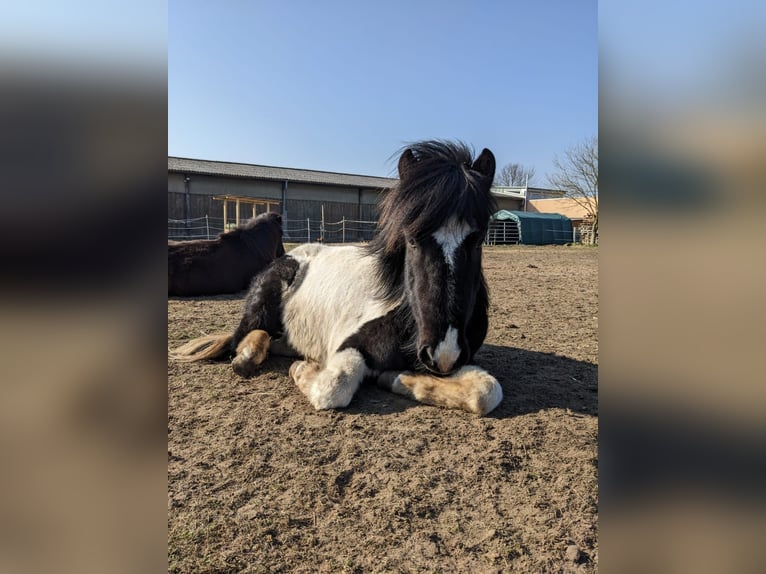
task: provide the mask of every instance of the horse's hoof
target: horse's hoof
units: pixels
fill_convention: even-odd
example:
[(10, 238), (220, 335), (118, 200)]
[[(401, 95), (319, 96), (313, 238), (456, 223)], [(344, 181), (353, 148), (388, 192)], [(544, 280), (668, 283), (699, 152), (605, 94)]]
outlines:
[(394, 383), (397, 379), (401, 371), (384, 371), (378, 375), (376, 381), (379, 387), (389, 391), (392, 391)]
[(297, 374), (302, 368), (306, 361), (296, 361), (291, 364), (289, 371), (289, 376), (294, 382), (297, 381)]
[(289, 374), (292, 380), (297, 383), (300, 379), (302, 373), (304, 372), (308, 365), (308, 361), (294, 361), (291, 365), (289, 369)]
[(231, 364), (233, 371), (238, 375), (244, 378), (250, 378), (256, 375), (259, 370), (260, 364), (255, 364), (252, 358), (245, 355), (237, 355), (233, 360)]
[(320, 371), (320, 366), (316, 363), (309, 361), (302, 360), (300, 361), (296, 361), (292, 363), (289, 370), (289, 374), (293, 381), (298, 385), (314, 377)]

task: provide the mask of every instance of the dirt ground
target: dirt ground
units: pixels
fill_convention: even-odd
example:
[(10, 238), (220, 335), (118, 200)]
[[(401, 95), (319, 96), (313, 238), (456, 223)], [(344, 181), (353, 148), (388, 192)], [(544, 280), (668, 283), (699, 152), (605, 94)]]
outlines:
[[(597, 471), (598, 249), (558, 246), (532, 247), (486, 247), (483, 261), (492, 299), (489, 334), (475, 361), (497, 377), (505, 392), (502, 404), (486, 418), (416, 403), (365, 384), (346, 410), (316, 413), (288, 378), (289, 359), (270, 358), (260, 376), (247, 380), (237, 377), (227, 363), (168, 364), (168, 571), (173, 573), (380, 572), (596, 572), (598, 564), (597, 523), (598, 502)], [(168, 342), (170, 349), (202, 333), (231, 331), (238, 323), (245, 294), (207, 298), (168, 300)]]

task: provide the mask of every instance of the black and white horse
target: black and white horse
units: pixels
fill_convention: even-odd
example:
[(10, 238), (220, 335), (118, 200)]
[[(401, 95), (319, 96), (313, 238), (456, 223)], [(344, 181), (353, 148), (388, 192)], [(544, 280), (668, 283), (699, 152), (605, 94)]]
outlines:
[(474, 160), (466, 144), (438, 141), (413, 144), (402, 153), (398, 166), (400, 181), (382, 200), (377, 236), (367, 246), (325, 246), (314, 244), (299, 246), (271, 264), (253, 280), (239, 327), (233, 334), (205, 336), (189, 342), (175, 351), (174, 358), (189, 361), (233, 356), (233, 371), (245, 377), (256, 374), (269, 352), (302, 357), (289, 368), (292, 379), (316, 409), (347, 407), (362, 381), (370, 377), (389, 390), (429, 404), (462, 409), (482, 415), (492, 411), (502, 400), (502, 389), (494, 377), (470, 362), (485, 338), (488, 326), (488, 294), (481, 266), (482, 244), (494, 205), (489, 189), (495, 172), (495, 157), (487, 148)]

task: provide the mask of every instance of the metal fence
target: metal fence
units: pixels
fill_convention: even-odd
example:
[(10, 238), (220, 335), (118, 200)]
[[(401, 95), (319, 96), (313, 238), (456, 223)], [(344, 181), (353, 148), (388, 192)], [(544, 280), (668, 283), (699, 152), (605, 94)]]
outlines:
[[(304, 220), (292, 219), (283, 220), (283, 241), (293, 243), (318, 242), (329, 243), (368, 242), (375, 235), (376, 221), (363, 221), (346, 219), (336, 222), (327, 222), (316, 219), (308, 218)], [(222, 219), (207, 216), (186, 220), (168, 219), (168, 240), (215, 239), (224, 229), (224, 223)], [(490, 223), (485, 239), (485, 245), (519, 244), (519, 230), (516, 221), (495, 221)], [(577, 243), (590, 237), (582, 237), (579, 228), (572, 228), (572, 242)], [(226, 232), (236, 227), (236, 222), (228, 222)], [(245, 223), (248, 219), (242, 219), (240, 223)]]
[[(328, 222), (316, 219), (307, 218), (305, 219), (283, 219), (283, 241), (288, 242), (303, 243), (308, 242), (341, 243), (369, 241), (375, 234), (376, 221), (365, 221), (346, 219), (336, 222)], [(186, 220), (168, 219), (168, 239), (177, 241), (201, 239), (213, 239), (222, 232), (232, 230), (237, 226), (236, 222), (228, 222), (224, 230), (224, 219), (207, 216)], [(241, 219), (240, 224), (246, 223), (249, 219)]]
[(518, 225), (515, 221), (491, 221), (485, 239), (485, 245), (519, 244), (520, 235)]
[(220, 233), (224, 231), (223, 218), (214, 218), (206, 216), (190, 219), (168, 219), (168, 240), (214, 239)]
[(346, 219), (336, 222), (329, 222), (307, 218), (303, 220), (283, 220), (283, 237), (285, 242), (309, 242), (340, 243), (369, 241), (375, 235), (376, 221), (363, 221)]
[[(519, 244), (520, 240), (520, 233), (517, 221), (508, 220), (506, 221), (491, 221), (489, 225), (485, 240), (485, 245), (496, 245)], [(570, 237), (563, 238), (558, 234), (558, 238), (573, 243), (579, 243), (582, 239), (580, 229), (574, 226)], [(548, 230), (554, 232), (554, 234), (561, 233), (557, 230)]]

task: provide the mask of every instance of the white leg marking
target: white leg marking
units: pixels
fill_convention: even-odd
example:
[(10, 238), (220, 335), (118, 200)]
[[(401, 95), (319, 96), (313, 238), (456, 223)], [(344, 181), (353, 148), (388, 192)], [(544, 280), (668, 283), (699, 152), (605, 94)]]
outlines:
[(454, 269), (455, 252), (462, 243), (467, 235), (472, 231), (471, 227), (465, 222), (453, 217), (443, 226), (435, 232), (432, 235), (437, 242), (442, 248), (446, 261), (450, 269)]
[(356, 349), (347, 349), (331, 356), (326, 366), (313, 377), (304, 381), (295, 380), (316, 410), (326, 409), (341, 408), (348, 406), (363, 379), (368, 371), (362, 356)]
[(383, 373), (384, 379), (379, 383), (394, 392), (427, 404), (451, 408), (457, 408), (483, 416), (495, 409), (501, 402), (503, 398), (502, 388), (494, 377), (478, 366), (465, 366), (454, 374), (447, 377), (436, 377), (429, 374), (405, 372), (397, 374), (392, 372)]
[(471, 394), (469, 410), (482, 416), (487, 414), (493, 410), (502, 402), (503, 396), (502, 388), (496, 379), (481, 367), (470, 365), (462, 368), (456, 375), (471, 379), (473, 386), (473, 390)]
[(395, 393), (405, 396), (409, 398), (417, 400), (416, 396), (410, 388), (403, 384), (400, 374), (394, 379), (390, 390)]
[(444, 340), (438, 344), (434, 352), (433, 359), (439, 369), (442, 373), (448, 373), (459, 357), (460, 353), (460, 348), (457, 341), (458, 331), (454, 327), (450, 326), (447, 331)]

